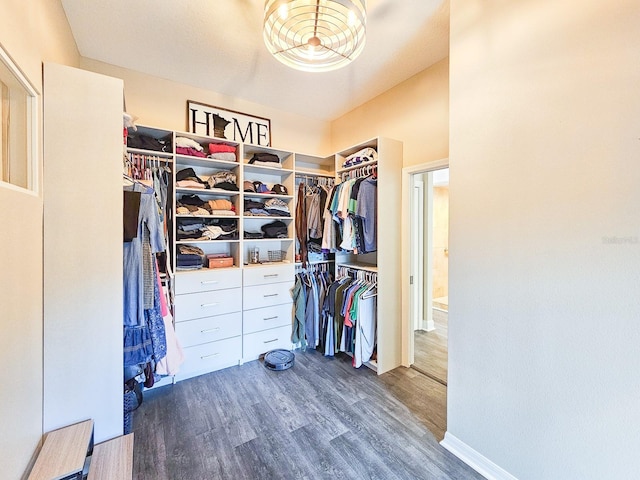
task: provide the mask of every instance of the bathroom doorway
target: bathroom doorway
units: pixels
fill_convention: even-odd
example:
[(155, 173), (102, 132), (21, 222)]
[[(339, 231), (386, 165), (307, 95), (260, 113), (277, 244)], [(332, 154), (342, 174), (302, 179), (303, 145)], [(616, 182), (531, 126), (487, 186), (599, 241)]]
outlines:
[(448, 338), (448, 307), (449, 203), (449, 168), (441, 168), (436, 170), (415, 173), (411, 175), (411, 281), (411, 321), (413, 348), (412, 368), (442, 384), (447, 386), (448, 354), (447, 344)]

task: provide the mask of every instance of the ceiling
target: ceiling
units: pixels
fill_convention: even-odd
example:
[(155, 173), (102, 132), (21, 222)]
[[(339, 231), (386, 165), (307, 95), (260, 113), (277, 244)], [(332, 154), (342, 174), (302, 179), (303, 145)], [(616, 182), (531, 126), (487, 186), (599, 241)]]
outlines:
[(449, 48), (449, 0), (367, 0), (367, 40), (363, 53), (347, 67), (333, 72), (313, 73), (297, 71), (283, 65), (268, 53), (262, 38), (264, 0), (109, 0), (61, 0), (81, 56), (298, 114), (326, 120), (332, 120), (375, 97), (447, 56)]

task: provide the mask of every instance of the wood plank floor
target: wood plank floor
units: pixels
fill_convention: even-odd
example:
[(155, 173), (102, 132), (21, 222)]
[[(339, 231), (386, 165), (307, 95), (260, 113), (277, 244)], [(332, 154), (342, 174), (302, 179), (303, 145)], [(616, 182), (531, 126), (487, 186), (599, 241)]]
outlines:
[(439, 445), (430, 429), (443, 433), (445, 418), (431, 415), (430, 410), (443, 411), (446, 403), (446, 388), (412, 369), (399, 368), (380, 376), (365, 367), (357, 370), (352, 368), (348, 357), (327, 358), (314, 351), (297, 352), (294, 368), (280, 372), (268, 371), (258, 360), (146, 392), (143, 403), (134, 413), (134, 480), (199, 480), (222, 479), (242, 480), (303, 479), (479, 479), (483, 478)]
[(448, 354), (448, 313), (437, 309), (433, 309), (433, 317), (435, 326), (435, 330), (429, 332), (423, 331), (416, 331), (414, 335), (414, 362), (413, 367), (423, 373), (436, 379), (445, 385), (447, 384)]

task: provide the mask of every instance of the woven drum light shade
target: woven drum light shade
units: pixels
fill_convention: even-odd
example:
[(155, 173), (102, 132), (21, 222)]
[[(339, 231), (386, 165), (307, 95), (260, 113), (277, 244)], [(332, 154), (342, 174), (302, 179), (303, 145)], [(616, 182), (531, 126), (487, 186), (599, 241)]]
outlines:
[(365, 46), (366, 13), (365, 0), (266, 0), (263, 32), (265, 44), (274, 57), (284, 64), (293, 68), (306, 71), (326, 71), (338, 69), (353, 61), (361, 52)]

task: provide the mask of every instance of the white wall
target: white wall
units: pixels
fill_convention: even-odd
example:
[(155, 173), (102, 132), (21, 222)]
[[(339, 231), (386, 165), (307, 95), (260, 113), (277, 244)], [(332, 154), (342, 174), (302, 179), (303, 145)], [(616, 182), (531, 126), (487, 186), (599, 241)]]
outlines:
[(403, 165), (398, 168), (416, 165), (448, 157), (449, 108), (448, 103), (448, 58), (445, 58), (386, 92), (332, 122), (331, 131), (332, 151), (338, 151), (375, 137), (380, 136), (399, 140), (403, 142)]
[(137, 124), (159, 127), (171, 130), (187, 131), (187, 119), (186, 110), (187, 100), (190, 100), (271, 119), (272, 146), (280, 149), (323, 156), (333, 153), (330, 149), (330, 122), (313, 119), (313, 111), (307, 118), (287, 112), (183, 84), (148, 75), (89, 59), (82, 58), (82, 68), (114, 77), (124, 79), (126, 106), (129, 113), (138, 117)]
[(636, 479), (640, 468), (640, 368), (640, 167), (640, 4), (635, 0), (598, 1), (544, 0), (451, 0), (450, 112), (451, 224), (448, 421), (448, 432), (519, 479)]
[[(42, 198), (39, 193), (32, 195), (0, 185), (0, 303), (2, 310), (0, 317), (0, 441), (0, 455), (1, 477), (10, 480), (20, 478), (28, 467), (42, 437), (43, 380), (42, 255)], [(0, 0), (0, 42), (35, 88), (42, 94), (41, 70), (43, 58), (72, 64), (80, 59), (60, 3), (47, 0)], [(39, 170), (42, 165), (42, 133), (39, 127)]]

